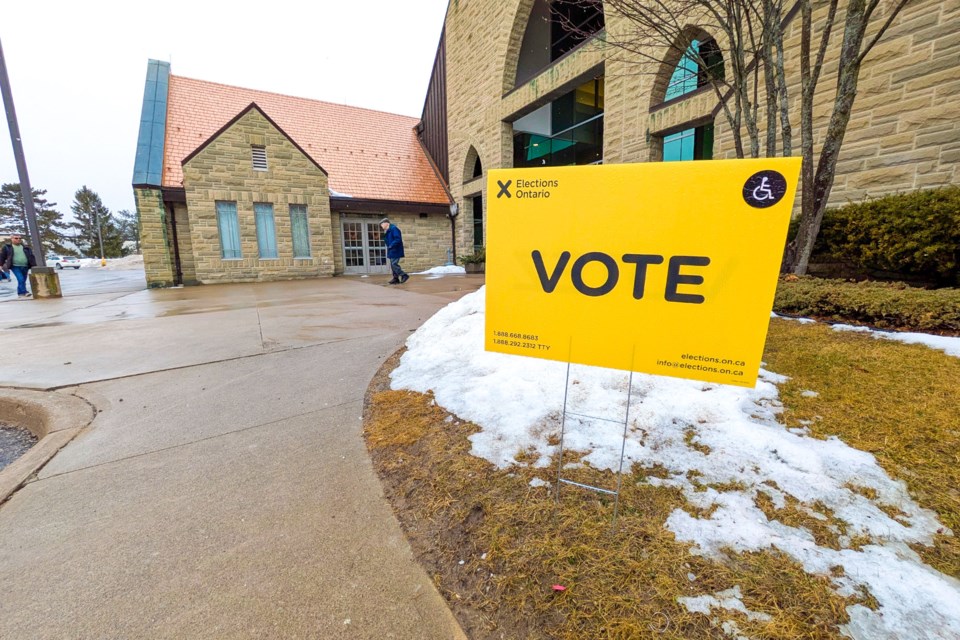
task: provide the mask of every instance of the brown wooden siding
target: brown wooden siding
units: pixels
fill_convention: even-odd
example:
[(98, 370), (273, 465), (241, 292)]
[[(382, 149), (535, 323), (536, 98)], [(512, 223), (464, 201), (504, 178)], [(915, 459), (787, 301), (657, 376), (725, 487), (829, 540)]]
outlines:
[(445, 30), (441, 35), (425, 102), (420, 122), (417, 127), (417, 132), (423, 145), (436, 165), (444, 181), (449, 184), (447, 121), (446, 62)]

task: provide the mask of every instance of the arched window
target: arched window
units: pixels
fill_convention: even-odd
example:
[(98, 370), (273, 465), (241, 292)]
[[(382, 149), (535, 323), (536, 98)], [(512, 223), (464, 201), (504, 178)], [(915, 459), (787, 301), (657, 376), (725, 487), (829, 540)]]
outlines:
[[(483, 215), (484, 209), (482, 192), (478, 187), (475, 193), (464, 193), (465, 217), (466, 223), (471, 225), (472, 231), (468, 231), (468, 238), (472, 238), (472, 244), (475, 250), (482, 248), (484, 244), (484, 220)], [(468, 150), (464, 170), (464, 184), (470, 183), (472, 188), (477, 188), (473, 181), (483, 176), (483, 168), (481, 159), (475, 147), (471, 146)]]
[(602, 0), (535, 0), (523, 37), (518, 59), (514, 86), (519, 86), (531, 79), (551, 63), (578, 46), (590, 37), (604, 28), (604, 18)]
[(664, 101), (674, 99), (692, 92), (708, 84), (711, 76), (722, 80), (724, 76), (723, 58), (719, 48), (713, 39), (694, 39), (674, 69), (667, 86)]
[(483, 168), (479, 153), (474, 145), (471, 145), (467, 151), (463, 167), (462, 179), (463, 183), (468, 183), (483, 175)]
[[(658, 99), (658, 90), (654, 88), (651, 105), (656, 106), (663, 102), (679, 99), (711, 83), (711, 79), (722, 80), (724, 76), (723, 58), (718, 45), (710, 36), (697, 28), (680, 36), (690, 43), (671, 71), (669, 55), (665, 62), (659, 82), (662, 99)], [(712, 121), (697, 125), (695, 120), (684, 129), (662, 137), (662, 161), (704, 160), (713, 158), (714, 129)], [(670, 71), (669, 81), (664, 77)], [(673, 48), (674, 56), (677, 50)]]

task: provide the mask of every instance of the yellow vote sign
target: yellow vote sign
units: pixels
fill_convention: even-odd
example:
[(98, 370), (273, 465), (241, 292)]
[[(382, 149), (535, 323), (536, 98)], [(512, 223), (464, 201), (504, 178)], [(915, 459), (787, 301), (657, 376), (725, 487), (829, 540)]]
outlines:
[(487, 191), (488, 207), (485, 347), (491, 351), (750, 387), (757, 378), (801, 162), (799, 158), (782, 158), (490, 170)]

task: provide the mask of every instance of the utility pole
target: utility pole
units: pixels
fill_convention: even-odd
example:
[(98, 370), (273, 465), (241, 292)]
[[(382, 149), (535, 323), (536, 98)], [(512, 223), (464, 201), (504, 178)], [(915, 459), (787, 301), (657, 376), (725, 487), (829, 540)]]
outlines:
[(7, 117), (20, 184), (33, 252), (39, 266), (32, 269), (35, 279), (31, 276), (31, 284), (35, 298), (40, 297), (60, 297), (59, 277), (52, 268), (46, 267), (44, 250), (41, 241), (27, 168), (12, 95), (2, 44), (0, 44), (0, 88)]
[(96, 206), (94, 206), (93, 210), (98, 236), (100, 251), (101, 263), (101, 267), (106, 265), (104, 252), (103, 248), (101, 228), (100, 226), (99, 213)]
[(6, 112), (13, 148), (28, 225), (31, 242), (38, 261), (44, 261), (44, 254), (42, 247), (40, 237), (28, 174), (13, 101), (11, 88), (1, 44), (0, 45), (0, 87)]

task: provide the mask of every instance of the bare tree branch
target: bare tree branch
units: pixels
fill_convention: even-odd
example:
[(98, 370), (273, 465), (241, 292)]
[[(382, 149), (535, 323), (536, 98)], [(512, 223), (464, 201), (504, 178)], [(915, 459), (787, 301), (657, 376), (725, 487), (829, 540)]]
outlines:
[(883, 25), (862, 51), (858, 59), (858, 63), (862, 63), (865, 58), (881, 38), (902, 10), (910, 0), (899, 0), (898, 4), (893, 10)]
[(821, 39), (816, 62), (813, 69), (813, 75), (811, 81), (811, 90), (815, 92), (828, 48), (832, 29), (838, 4), (838, 0), (830, 0), (828, 14)]
[[(697, 87), (709, 84), (717, 101), (717, 110), (725, 119), (738, 157), (766, 155), (777, 155), (777, 134), (782, 155), (792, 155), (795, 135), (790, 120), (791, 88), (785, 69), (786, 51), (784, 41), (794, 15), (799, 11), (800, 49), (799, 144), (802, 157), (800, 229), (785, 255), (785, 267), (804, 274), (833, 185), (837, 162), (854, 105), (862, 63), (871, 50), (879, 43), (910, 0), (897, 0), (875, 32), (870, 26), (883, 0), (845, 0), (842, 15), (843, 38), (834, 37), (840, 11), (839, 0), (789, 0), (796, 5), (785, 16), (783, 0), (603, 0), (552, 0), (556, 3), (573, 2), (604, 7), (610, 16), (617, 15), (617, 33), (605, 32), (602, 41), (624, 55), (620, 60), (658, 78), (657, 92), (669, 84), (670, 72), (665, 66), (685, 59), (696, 64), (698, 71)], [(837, 80), (827, 127), (814, 138), (814, 98), (832, 96), (818, 85), (828, 60), (837, 62)], [(723, 39), (722, 55), (726, 69), (722, 77), (711, 69), (712, 59), (689, 46), (701, 29)], [(814, 35), (814, 10), (825, 18)], [(761, 128), (765, 137), (761, 146)], [(758, 122), (764, 109), (763, 123)]]

